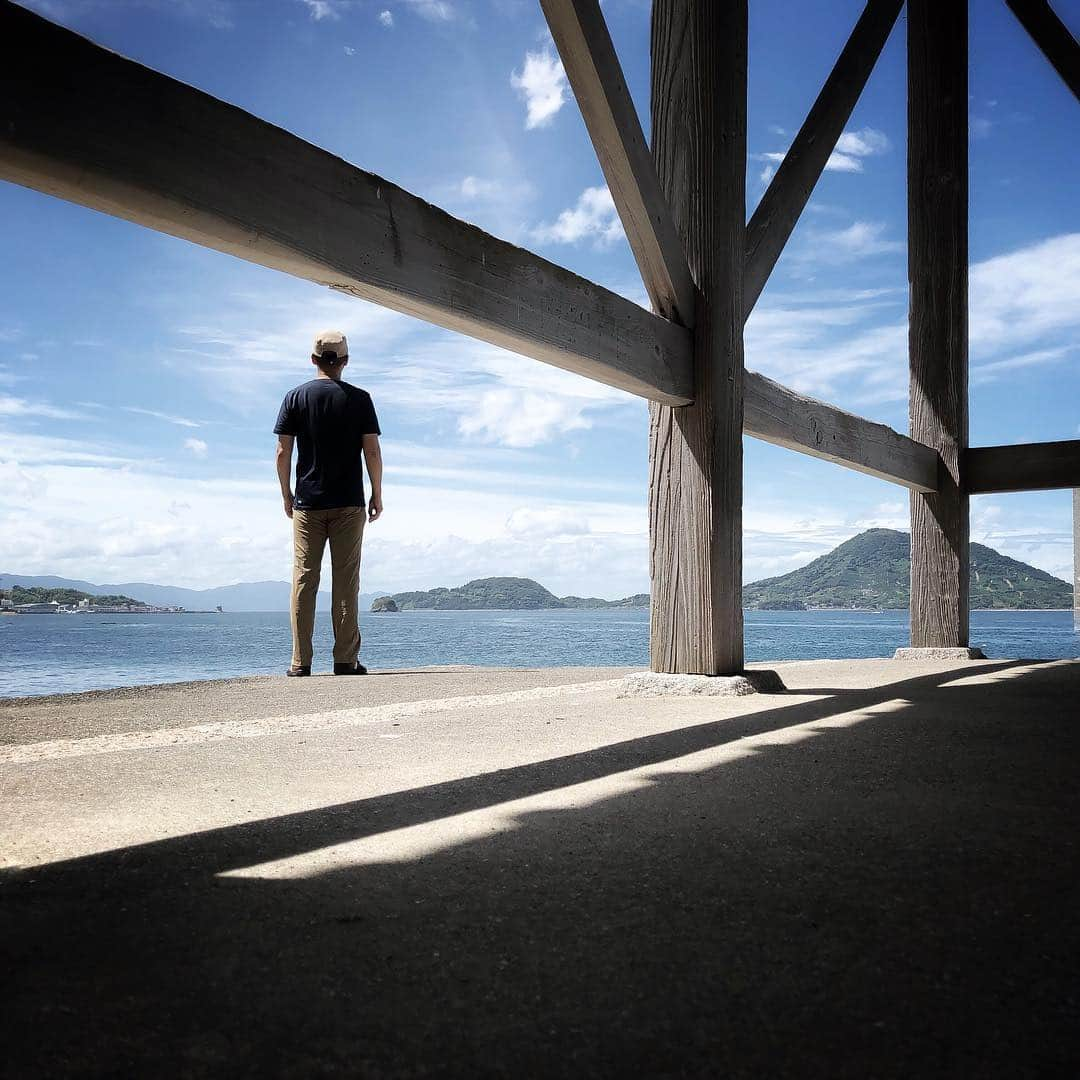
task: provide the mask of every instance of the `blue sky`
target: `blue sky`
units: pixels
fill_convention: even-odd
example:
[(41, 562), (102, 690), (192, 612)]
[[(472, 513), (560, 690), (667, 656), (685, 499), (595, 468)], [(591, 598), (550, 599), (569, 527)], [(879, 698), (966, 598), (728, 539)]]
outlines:
[[(0, 188), (5, 255), (0, 275), (0, 570), (112, 581), (144, 580), (196, 587), (289, 576), (291, 535), (277, 495), (270, 430), (283, 392), (306, 378), (312, 333), (337, 326), (351, 337), (350, 379), (373, 393), (384, 431), (387, 512), (365, 537), (364, 590), (430, 587), (493, 574), (532, 575), (559, 593), (617, 596), (648, 589), (646, 496), (647, 406), (628, 395), (294, 279), (5, 183)], [(645, 304), (644, 291), (535, 0), (33, 0), (32, 8), (108, 46), (251, 111), (513, 242), (521, 244)], [(1080, 437), (1080, 108), (1001, 2), (978, 0), (971, 7), (971, 437), (974, 445)], [(746, 365), (806, 392), (906, 431), (905, 21), (902, 16), (839, 146), (747, 327)], [(791, 570), (868, 526), (908, 527), (905, 490), (748, 439), (746, 443), (745, 576), (748, 580)], [(862, 6), (851, 0), (793, 6), (780, 0), (751, 0), (748, 213), (821, 85)], [(1071, 495), (1053, 492), (973, 499), (972, 537), (1067, 578), (1072, 568)], [(648, 3), (607, 0), (604, 10), (643, 122), (648, 125)], [(1080, 31), (1080, 0), (1057, 0), (1059, 14)]]

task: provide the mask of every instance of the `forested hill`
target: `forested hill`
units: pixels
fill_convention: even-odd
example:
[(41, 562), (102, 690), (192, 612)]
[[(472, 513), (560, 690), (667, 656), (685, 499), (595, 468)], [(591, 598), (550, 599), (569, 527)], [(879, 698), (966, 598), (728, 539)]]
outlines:
[(107, 606), (138, 606), (141, 602), (124, 595), (98, 595), (71, 588), (24, 587), (19, 585), (14, 585), (9, 589), (0, 589), (0, 598), (9, 599), (13, 605), (35, 604), (56, 602), (62, 605), (74, 606), (84, 599), (96, 605)]
[(649, 598), (646, 593), (615, 601), (571, 596), (560, 598), (532, 579), (511, 577), (493, 577), (474, 580), (454, 588), (438, 588), (426, 591), (396, 593), (391, 596), (399, 610), (534, 609), (649, 607)]
[[(760, 609), (800, 609), (804, 607), (871, 608), (907, 608), (909, 604), (910, 537), (907, 533), (884, 529), (871, 529), (856, 536), (806, 566), (785, 575), (752, 583), (744, 587), (744, 607)], [(1034, 567), (1001, 554), (975, 542), (971, 546), (971, 605), (972, 609), (1067, 608), (1073, 606), (1072, 588), (1064, 581)]]

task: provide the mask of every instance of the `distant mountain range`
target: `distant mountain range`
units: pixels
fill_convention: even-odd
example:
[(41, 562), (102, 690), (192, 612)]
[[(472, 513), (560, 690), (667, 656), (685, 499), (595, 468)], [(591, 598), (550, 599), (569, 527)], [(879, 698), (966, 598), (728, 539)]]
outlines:
[[(744, 586), (744, 606), (751, 609), (856, 608), (905, 608), (909, 605), (910, 534), (874, 528), (857, 535), (825, 555), (788, 574)], [(617, 600), (571, 596), (558, 597), (531, 578), (495, 577), (474, 580), (458, 587), (395, 593), (366, 591), (360, 594), (361, 608), (367, 610), (376, 598), (391, 596), (400, 610), (648, 608), (649, 594), (638, 594)], [(288, 611), (291, 587), (287, 581), (252, 582), (201, 590), (143, 583), (98, 584), (59, 577), (1, 574), (0, 590), (14, 586), (76, 589), (94, 595), (121, 594), (155, 606), (210, 610), (220, 605), (226, 611)], [(981, 544), (971, 544), (971, 606), (976, 609), (1069, 608), (1074, 604), (1070, 584), (1034, 567), (1001, 554)], [(328, 609), (329, 595), (320, 592), (318, 609)]]
[(598, 598), (585, 598), (574, 596), (558, 597), (533, 579), (513, 577), (491, 577), (471, 581), (459, 587), (389, 594), (399, 610), (540, 609), (558, 609), (581, 608), (591, 609), (649, 607), (649, 594), (639, 594), (619, 600), (610, 601)]
[[(827, 554), (790, 573), (744, 586), (743, 601), (746, 608), (792, 610), (807, 608), (908, 608), (910, 595), (910, 534), (894, 530), (870, 529), (850, 539)], [(1074, 592), (1068, 583), (1030, 565), (1003, 555), (982, 544), (970, 544), (971, 579), (970, 604), (973, 609), (1071, 608)]]
[[(288, 611), (292, 586), (286, 581), (249, 582), (200, 590), (138, 582), (126, 583), (95, 584), (87, 581), (50, 576), (0, 574), (0, 589), (6, 590), (16, 586), (56, 589), (72, 589), (96, 596), (104, 594), (120, 594), (151, 605), (165, 607), (183, 607), (189, 610), (212, 610), (219, 605), (226, 611)], [(317, 603), (318, 610), (329, 610), (329, 593), (320, 592)], [(363, 592), (360, 597), (362, 608), (367, 608), (378, 592)]]

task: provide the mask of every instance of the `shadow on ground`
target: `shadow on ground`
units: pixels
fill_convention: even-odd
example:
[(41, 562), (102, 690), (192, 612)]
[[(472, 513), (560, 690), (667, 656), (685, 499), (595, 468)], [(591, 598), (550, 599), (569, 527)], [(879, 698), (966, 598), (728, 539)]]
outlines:
[[(5, 1075), (459, 1076), (1074, 1076), (1078, 1049), (1077, 811), (1080, 807), (1080, 738), (1075, 720), (1080, 664), (1017, 669), (1000, 663), (998, 683), (963, 683), (970, 668), (866, 691), (833, 690), (820, 700), (678, 730), (501, 772), (46, 866), (2, 878)], [(585, 805), (519, 816), (515, 827), (403, 862), (351, 866), (290, 881), (220, 876), (224, 872), (659, 763), (775, 730), (776, 743), (699, 771), (655, 773), (649, 784)], [(828, 718), (890, 701), (895, 707), (831, 727)], [(815, 721), (822, 725), (800, 742), (783, 742), (786, 730)]]

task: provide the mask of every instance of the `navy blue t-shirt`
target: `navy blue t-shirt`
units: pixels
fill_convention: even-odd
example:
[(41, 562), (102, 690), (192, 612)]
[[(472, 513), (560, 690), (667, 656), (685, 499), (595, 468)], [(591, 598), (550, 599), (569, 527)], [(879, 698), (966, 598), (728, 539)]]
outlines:
[(295, 506), (300, 509), (328, 509), (366, 505), (362, 464), (362, 441), (365, 434), (381, 434), (371, 396), (362, 389), (343, 382), (320, 377), (301, 385), (286, 393), (274, 429), (274, 434), (295, 436), (298, 452), (296, 471)]

